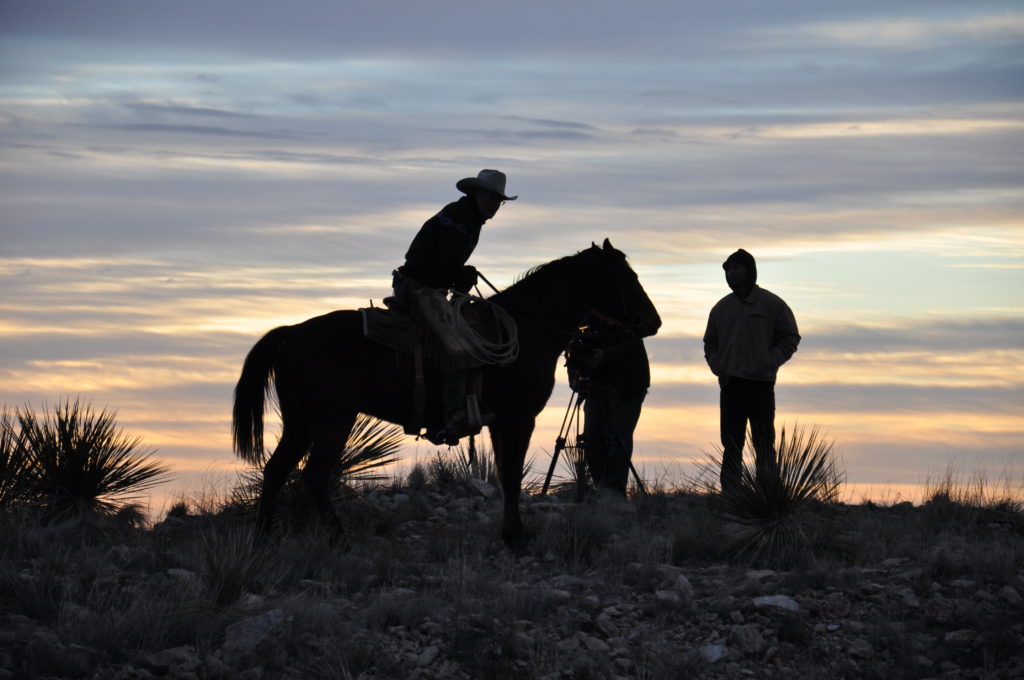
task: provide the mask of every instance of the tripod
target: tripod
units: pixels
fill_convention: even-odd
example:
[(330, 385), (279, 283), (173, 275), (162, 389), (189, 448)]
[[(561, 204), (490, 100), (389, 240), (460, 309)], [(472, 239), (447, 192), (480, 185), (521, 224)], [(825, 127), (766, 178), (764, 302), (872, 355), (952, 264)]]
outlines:
[[(546, 496), (560, 453), (567, 448), (577, 454), (578, 468), (582, 477), (582, 456), (585, 443), (582, 432), (583, 428), (583, 420), (581, 416), (581, 408), (584, 398), (579, 392), (573, 389), (562, 423), (558, 436), (556, 440), (551, 462), (542, 488), (541, 495)], [(567, 446), (570, 432), (574, 432), (574, 440)]]
[[(546, 495), (560, 454), (564, 449), (576, 453), (578, 475), (581, 481), (580, 486), (580, 496), (582, 493), (582, 487), (585, 474), (583, 461), (586, 442), (583, 432), (584, 428), (584, 416), (580, 415), (585, 397), (575, 389), (573, 389), (555, 444), (551, 462), (540, 495)], [(639, 492), (646, 495), (646, 489), (631, 460), (628, 466), (633, 476)], [(570, 442), (569, 437), (572, 432), (574, 437)]]

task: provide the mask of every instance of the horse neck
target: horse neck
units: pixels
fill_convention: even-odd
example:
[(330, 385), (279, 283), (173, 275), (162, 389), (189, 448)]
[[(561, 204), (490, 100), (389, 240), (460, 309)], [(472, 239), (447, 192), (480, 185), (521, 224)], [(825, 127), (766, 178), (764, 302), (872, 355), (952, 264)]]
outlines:
[(507, 310), (516, 320), (519, 325), (526, 323), (536, 327), (538, 332), (544, 334), (553, 345), (558, 345), (558, 352), (567, 344), (569, 337), (577, 328), (579, 322), (590, 307), (587, 282), (574, 277), (554, 277), (549, 274), (531, 275), (492, 297), (493, 301)]

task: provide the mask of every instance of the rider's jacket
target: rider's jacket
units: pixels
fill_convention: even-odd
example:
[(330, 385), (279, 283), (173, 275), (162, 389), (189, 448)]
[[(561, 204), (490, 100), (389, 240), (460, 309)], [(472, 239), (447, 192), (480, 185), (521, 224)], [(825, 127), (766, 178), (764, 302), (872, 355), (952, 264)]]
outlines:
[(430, 288), (441, 289), (455, 288), (465, 293), (473, 284), (466, 285), (467, 275), (465, 264), (476, 247), (484, 220), (471, 196), (467, 195), (447, 205), (423, 225), (413, 240), (405, 256), (405, 264), (398, 268), (400, 273)]

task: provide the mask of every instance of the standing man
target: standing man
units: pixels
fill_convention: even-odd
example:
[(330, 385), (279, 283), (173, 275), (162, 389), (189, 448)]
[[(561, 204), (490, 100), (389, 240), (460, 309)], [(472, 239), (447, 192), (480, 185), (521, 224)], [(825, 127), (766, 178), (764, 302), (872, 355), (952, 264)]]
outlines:
[(633, 449), (633, 436), (650, 383), (649, 361), (643, 341), (619, 325), (606, 322), (593, 313), (587, 320), (587, 325), (570, 346), (568, 366), (571, 380), (575, 375), (576, 388), (584, 397), (584, 458), (596, 489), (608, 490), (625, 499)]
[(727, 283), (733, 292), (721, 299), (711, 311), (703, 340), (705, 359), (720, 383), (720, 428), (723, 457), (720, 478), (722, 493), (729, 493), (739, 485), (746, 428), (749, 421), (758, 474), (775, 466), (775, 384), (778, 370), (796, 351), (800, 338), (793, 312), (780, 297), (758, 286), (756, 264), (752, 255), (741, 249), (730, 255), (723, 265)]
[[(466, 195), (444, 206), (439, 212), (424, 223), (414, 238), (405, 256), (405, 262), (393, 274), (394, 297), (384, 301), (392, 309), (404, 309), (423, 322), (450, 352), (458, 353), (462, 348), (451, 327), (452, 317), (447, 295), (451, 290), (466, 294), (476, 283), (478, 275), (476, 269), (466, 263), (477, 244), (483, 224), (494, 216), (504, 203), (518, 197), (505, 195), (506, 175), (498, 170), (484, 169), (475, 177), (465, 178), (456, 182), (456, 188)], [(452, 367), (445, 372), (443, 429), (428, 432), (427, 437), (434, 443), (457, 444), (460, 437), (478, 433), (483, 423), (478, 421), (479, 408), (469, 408), (467, 402), (467, 383), (472, 377), (472, 371), (461, 369), (455, 356)]]

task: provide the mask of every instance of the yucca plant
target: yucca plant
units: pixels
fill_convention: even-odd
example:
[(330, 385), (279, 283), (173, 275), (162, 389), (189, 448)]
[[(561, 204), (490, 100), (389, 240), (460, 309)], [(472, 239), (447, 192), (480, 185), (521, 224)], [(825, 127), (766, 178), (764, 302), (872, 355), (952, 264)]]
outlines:
[[(404, 439), (404, 434), (401, 427), (361, 413), (357, 418), (349, 437), (332, 470), (330, 485), (332, 496), (338, 496), (350, 482), (382, 481), (386, 476), (379, 473), (380, 469), (395, 462)], [(263, 479), (261, 464), (259, 468), (250, 468), (239, 473), (240, 480), (232, 493), (232, 503), (244, 507), (253, 507), (259, 498)], [(296, 491), (296, 486), (301, 484), (301, 470), (293, 470), (283, 490), (282, 502), (286, 504), (297, 496), (305, 497), (305, 489)]]
[(20, 432), (15, 425), (15, 419), (5, 408), (0, 414), (0, 510), (8, 510), (32, 505), (35, 495), (35, 483), (34, 471)]
[(472, 454), (467, 444), (460, 443), (457, 447), (437, 451), (433, 460), (429, 461), (424, 472), (429, 482), (442, 486), (454, 483), (462, 483), (472, 479), (484, 480), (497, 486), (497, 471), (495, 466), (493, 454), (486, 445), (474, 445)]
[(16, 410), (21, 442), (33, 473), (33, 489), (49, 519), (61, 519), (78, 512), (93, 512), (113, 514), (134, 500), (144, 491), (166, 480), (169, 469), (152, 459), (152, 452), (140, 450), (141, 439), (126, 436), (115, 422), (115, 413), (105, 409), (97, 413), (87, 404), (67, 399), (40, 417), (27, 408)]
[(199, 577), (210, 600), (216, 607), (226, 607), (235, 603), (248, 591), (256, 588), (268, 562), (268, 552), (254, 541), (251, 530), (230, 527), (201, 534), (201, 542), (199, 546)]
[(815, 545), (826, 537), (824, 527), (828, 505), (838, 500), (843, 474), (837, 465), (833, 442), (824, 440), (815, 426), (808, 432), (796, 425), (790, 435), (783, 426), (776, 444), (776, 466), (758, 469), (749, 436), (747, 451), (737, 487), (722, 495), (718, 516), (731, 526), (730, 548), (739, 555), (747, 554), (756, 559), (760, 557), (771, 559), (785, 558)]

